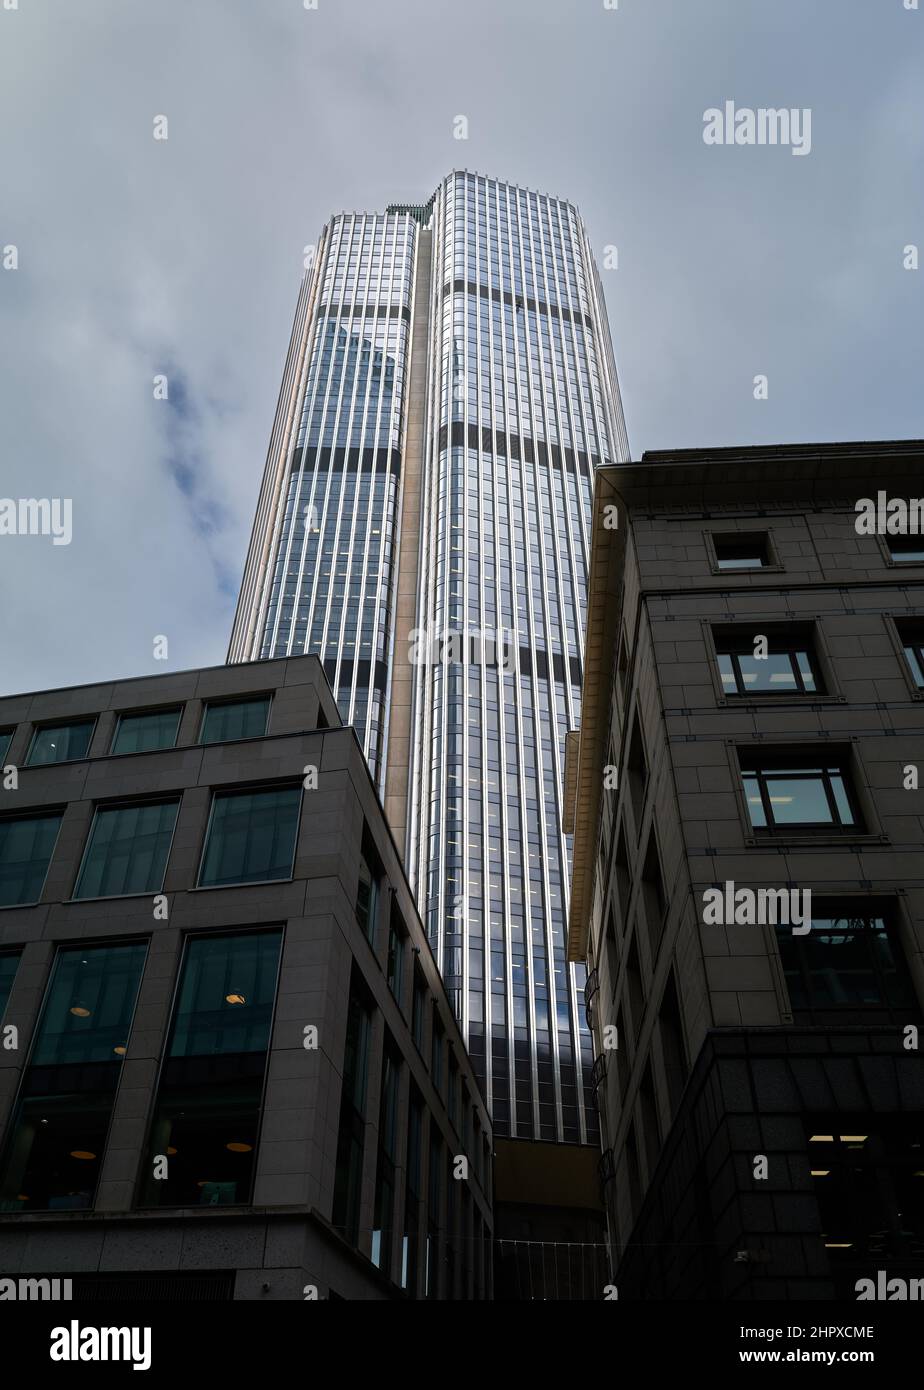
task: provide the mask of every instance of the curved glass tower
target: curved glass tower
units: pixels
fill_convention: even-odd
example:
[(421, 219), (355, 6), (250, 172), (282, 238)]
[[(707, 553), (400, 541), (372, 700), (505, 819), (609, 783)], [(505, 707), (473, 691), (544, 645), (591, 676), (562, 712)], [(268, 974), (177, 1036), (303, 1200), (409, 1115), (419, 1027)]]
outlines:
[(322, 234), (315, 266), (303, 286), (229, 656), (234, 661), (314, 650), (322, 657), (345, 718), (356, 725), (377, 780), (498, 1133), (520, 1138), (592, 1143), (598, 1137), (589, 1081), (591, 1044), (578, 1003), (584, 968), (565, 961), (569, 846), (561, 829), (564, 734), (578, 725), (593, 469), (629, 456), (602, 291), (586, 232), (572, 203), (463, 171), (447, 177), (427, 204), (334, 218)]

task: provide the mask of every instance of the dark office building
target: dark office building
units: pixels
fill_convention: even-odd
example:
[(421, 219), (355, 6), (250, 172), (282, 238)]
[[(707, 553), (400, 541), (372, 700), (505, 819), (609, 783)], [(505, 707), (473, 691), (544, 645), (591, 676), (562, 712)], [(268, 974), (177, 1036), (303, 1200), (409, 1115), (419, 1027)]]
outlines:
[(651, 452), (639, 464), (597, 472), (581, 729), (568, 742), (566, 828), (575, 834), (569, 951), (588, 966), (586, 1003), (595, 1038), (595, 1080), (603, 1134), (602, 1174), (621, 1299), (857, 1299), (859, 1279), (918, 1279), (924, 1268), (924, 960), (924, 538), (921, 534), (924, 442)]
[(355, 733), (341, 723), (318, 657), (304, 656), (9, 697), (0, 701), (0, 1123), (0, 1270), (6, 1276), (71, 1276), (75, 1299), (485, 1298), (491, 1293), (491, 1136), (487, 1114)]

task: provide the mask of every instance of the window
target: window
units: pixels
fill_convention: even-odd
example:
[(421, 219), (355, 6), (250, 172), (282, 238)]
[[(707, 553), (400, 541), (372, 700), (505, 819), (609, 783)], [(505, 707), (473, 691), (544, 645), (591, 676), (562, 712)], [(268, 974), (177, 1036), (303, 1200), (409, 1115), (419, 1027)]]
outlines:
[(434, 1011), (434, 1015), (431, 1036), (431, 1076), (434, 1086), (438, 1093), (442, 1093), (443, 1077), (443, 1059), (445, 1044), (444, 1033)]
[(924, 536), (918, 535), (907, 536), (889, 536), (885, 537), (889, 555), (893, 563), (924, 563)]
[(738, 532), (718, 533), (712, 532), (711, 537), (715, 552), (716, 566), (719, 570), (759, 569), (772, 564), (768, 534), (759, 532), (739, 533)]
[(459, 1133), (458, 1103), (459, 1097), (459, 1074), (458, 1065), (451, 1053), (449, 1057), (448, 1076), (447, 1109), (451, 1123)]
[(400, 1062), (390, 1045), (386, 1045), (383, 1060), (378, 1143), (378, 1149), (371, 1258), (373, 1263), (390, 1277), (393, 1234), (397, 1148), (397, 1123)]
[(365, 1130), (365, 1108), (370, 1020), (369, 1012), (354, 978), (351, 989), (348, 1009), (332, 1217), (333, 1224), (353, 1247), (358, 1244), (360, 1204)]
[(777, 925), (777, 940), (795, 1022), (817, 1024), (844, 1022), (888, 1023), (917, 1013), (917, 1006), (904, 955), (897, 934), (894, 918), (865, 904), (837, 905), (815, 900), (810, 932), (796, 935), (790, 926)]
[[(920, 1114), (847, 1113), (843, 1111), (806, 1117), (807, 1162), (819, 1210), (819, 1236), (835, 1278), (835, 1297), (856, 1299), (858, 1274), (876, 1280), (876, 1270), (892, 1266), (892, 1272), (918, 1276), (924, 1248), (924, 1201), (922, 1197), (921, 1158), (924, 1130)], [(838, 1289), (838, 1270), (843, 1270), (844, 1284)]]
[(74, 898), (98, 898), (159, 892), (162, 886), (179, 804), (176, 799), (164, 802), (100, 807), (96, 812), (74, 893)]
[(160, 1078), (145, 1170), (143, 1205), (167, 1207), (240, 1205), (250, 1201), (267, 1054), (270, 1041), (282, 932), (273, 931), (191, 937), (187, 941), (169, 1038)]
[(403, 1001), (403, 981), (406, 937), (406, 933), (393, 899), (390, 916), (386, 976), (388, 985), (399, 1007)]
[(628, 953), (626, 971), (626, 983), (633, 1037), (637, 1040), (641, 1029), (645, 1003), (637, 940), (638, 928), (637, 928)]
[(652, 968), (657, 960), (663, 929), (666, 904), (666, 895), (654, 831), (650, 832), (642, 873), (642, 889), (644, 904), (644, 913), (648, 930)]
[(134, 1007), (146, 953), (144, 942), (59, 948), (9, 1132), (0, 1191), (0, 1211), (90, 1209), (101, 1167), (122, 1060), (127, 1050)]
[[(718, 664), (724, 693), (728, 696), (825, 693), (813, 651), (811, 630), (806, 628), (766, 629), (750, 631), (713, 629)], [(766, 639), (766, 646), (757, 647), (759, 637)], [(755, 656), (755, 648), (766, 651), (766, 655)]]
[(659, 1028), (661, 1039), (663, 1060), (672, 1117), (676, 1114), (687, 1076), (687, 1067), (682, 1019), (673, 970), (670, 971), (659, 1011)]
[(19, 952), (0, 954), (0, 1020), (2, 1020), (13, 984), (19, 961)]
[(428, 1203), (428, 1219), (426, 1245), (426, 1262), (425, 1277), (426, 1297), (431, 1300), (439, 1297), (439, 1272), (441, 1203), (442, 1144), (431, 1117), (430, 1133)]
[(415, 967), (414, 978), (412, 1014), (412, 1036), (415, 1044), (419, 1051), (423, 1053), (427, 994), (425, 985), (419, 973)]
[(205, 744), (261, 737), (266, 733), (270, 701), (268, 695), (240, 700), (207, 703), (203, 719), (199, 742)]
[(376, 920), (381, 878), (381, 869), (374, 847), (368, 834), (364, 834), (362, 851), (360, 857), (359, 876), (355, 906), (355, 914), (358, 925), (371, 945), (375, 946)]
[(181, 712), (180, 708), (120, 715), (111, 748), (111, 754), (127, 754), (175, 747)]
[(908, 622), (901, 622), (896, 625), (913, 682), (918, 690), (924, 690), (924, 623)]
[(60, 812), (50, 812), (40, 815), (0, 818), (0, 907), (36, 903), (40, 898), (62, 818)]
[(409, 1103), (407, 1154), (401, 1285), (413, 1297), (417, 1296), (418, 1240), (420, 1225), (419, 1211), (421, 1191), (423, 1106), (418, 1093), (412, 1086)]
[(86, 756), (95, 724), (95, 718), (66, 724), (49, 725), (35, 730), (27, 759), (27, 766), (45, 765), (82, 759)]
[(301, 787), (215, 793), (199, 880), (200, 888), (285, 879), (292, 876), (301, 797)]
[(644, 806), (645, 789), (648, 771), (644, 750), (644, 745), (638, 713), (636, 712), (633, 722), (633, 730), (628, 754), (627, 765), (630, 792), (635, 822), (636, 832), (639, 830)]
[(0, 730), (0, 764), (2, 764), (10, 745), (12, 738), (13, 730), (8, 729), (6, 730)]
[(862, 829), (862, 822), (855, 805), (847, 765), (847, 755), (825, 749), (815, 754), (778, 754), (771, 757), (762, 753), (739, 751), (743, 782), (752, 829), (763, 831), (783, 830), (797, 828), (810, 830), (833, 829)]

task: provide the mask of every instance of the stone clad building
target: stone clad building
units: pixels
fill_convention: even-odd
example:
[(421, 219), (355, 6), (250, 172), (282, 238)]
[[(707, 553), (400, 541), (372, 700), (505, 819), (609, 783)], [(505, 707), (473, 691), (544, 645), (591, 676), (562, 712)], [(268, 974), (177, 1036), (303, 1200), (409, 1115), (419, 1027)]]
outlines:
[(0, 709), (0, 1008), (4, 1045), (0, 1050), (0, 1270), (6, 1276), (70, 1276), (76, 1299), (484, 1298), (490, 1292), (491, 1132), (488, 1117), (355, 733), (341, 723), (318, 657), (305, 656), (5, 697)]
[[(924, 1076), (920, 1046), (924, 969), (924, 537), (911, 530), (866, 534), (863, 500), (916, 499), (924, 492), (924, 443), (901, 441), (648, 453), (639, 464), (597, 472), (581, 729), (568, 739), (566, 830), (575, 834), (569, 951), (589, 969), (586, 1000), (596, 1042), (594, 1076), (603, 1132), (601, 1168), (620, 1298), (855, 1298), (859, 1278), (920, 1275), (924, 1256)], [(812, 892), (808, 924), (784, 916), (808, 891)], [(714, 898), (738, 904), (736, 921), (706, 907)]]

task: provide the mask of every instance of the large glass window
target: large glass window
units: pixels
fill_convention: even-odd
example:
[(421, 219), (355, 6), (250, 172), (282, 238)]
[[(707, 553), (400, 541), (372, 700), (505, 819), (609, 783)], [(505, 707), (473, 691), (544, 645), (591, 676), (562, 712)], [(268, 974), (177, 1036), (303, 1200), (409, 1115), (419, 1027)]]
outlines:
[(370, 1020), (368, 1009), (353, 980), (348, 1008), (332, 1217), (333, 1224), (352, 1245), (358, 1245), (360, 1202), (364, 1146), (366, 1090)]
[(431, 1117), (430, 1132), (428, 1199), (428, 1222), (427, 1226), (425, 1284), (427, 1298), (438, 1298), (440, 1278), (439, 1266), (440, 1252), (440, 1235), (442, 1208), (441, 1203), (441, 1179), (443, 1164), (442, 1156), (443, 1146)]
[[(823, 688), (817, 672), (810, 633), (804, 629), (795, 629), (788, 633), (741, 634), (724, 632), (713, 630), (723, 691), (728, 695), (771, 694), (809, 694), (822, 692)], [(755, 649), (763, 651), (764, 645), (757, 646), (755, 638), (766, 638), (766, 655), (755, 656)]]
[(379, 1125), (377, 1165), (371, 1257), (374, 1264), (390, 1277), (394, 1221), (395, 1179), (397, 1156), (397, 1122), (400, 1073), (400, 1061), (390, 1047), (386, 1046), (383, 1061)]
[(101, 807), (97, 809), (74, 894), (74, 898), (96, 898), (160, 892), (162, 885), (179, 804), (176, 799), (163, 802)]
[(200, 734), (200, 743), (231, 741), (265, 736), (270, 702), (268, 695), (243, 700), (225, 701), (207, 704)]
[(858, 1021), (889, 1023), (893, 1015), (901, 1019), (918, 1008), (893, 919), (883, 913), (853, 905), (843, 909), (815, 901), (810, 932), (795, 935), (791, 926), (777, 925), (778, 943), (794, 1018), (799, 1023), (845, 1022), (855, 1013)]
[(424, 981), (415, 967), (414, 973), (412, 1011), (412, 1038), (419, 1051), (423, 1052), (425, 1028), (426, 1024), (426, 1005), (427, 993)]
[(7, 906), (33, 903), (39, 901), (61, 822), (61, 815), (58, 811), (44, 814), (19, 817), (0, 818), (0, 906)]
[(815, 755), (768, 755), (741, 751), (739, 755), (743, 782), (751, 824), (754, 829), (771, 831), (798, 828), (813, 830), (862, 828), (850, 781), (846, 756), (828, 754), (823, 750)]
[(895, 563), (924, 563), (924, 538), (920, 535), (911, 535), (907, 536), (890, 536), (885, 539), (891, 560)]
[(216, 886), (284, 879), (292, 876), (301, 796), (301, 787), (215, 793), (199, 882), (199, 886)]
[(6, 1144), (0, 1202), (2, 1211), (87, 1209), (92, 1205), (101, 1165), (122, 1059), (127, 1049), (132, 1018), (146, 952), (144, 942), (59, 948)]
[(19, 961), (19, 952), (8, 952), (0, 955), (0, 1020), (2, 1020), (12, 987)]
[(11, 742), (12, 738), (13, 730), (0, 730), (0, 764), (2, 764)]
[(44, 726), (35, 730), (27, 759), (27, 766), (51, 764), (81, 759), (86, 756), (95, 724), (95, 718), (69, 723)]
[(175, 746), (181, 711), (179, 707), (161, 710), (120, 715), (111, 750), (111, 754), (126, 754), (170, 748)]
[(142, 1204), (149, 1206), (240, 1205), (250, 1200), (267, 1053), (270, 1041), (282, 932), (275, 931), (194, 937), (188, 940), (149, 1140)]

